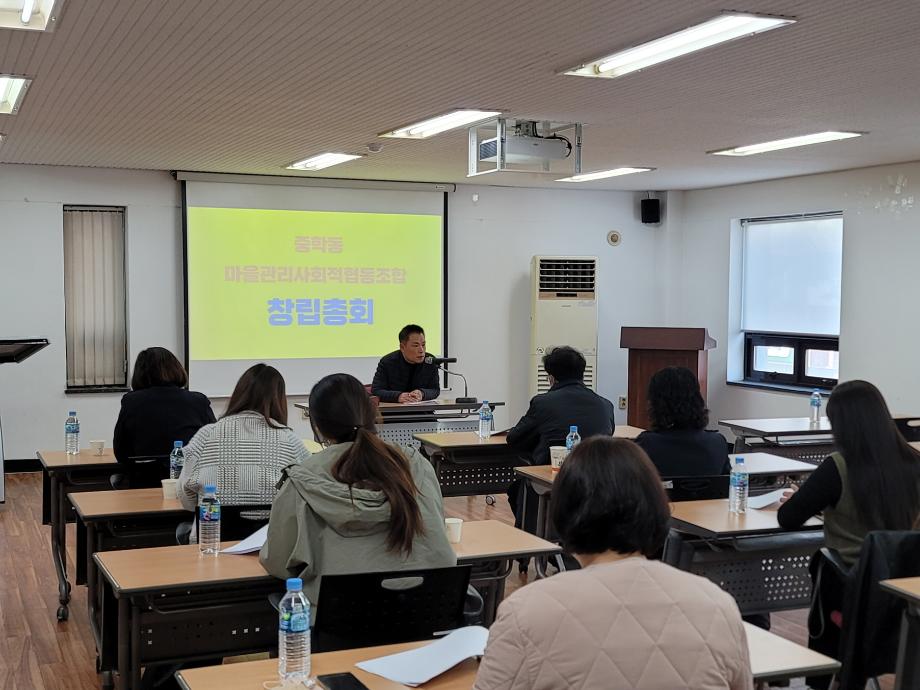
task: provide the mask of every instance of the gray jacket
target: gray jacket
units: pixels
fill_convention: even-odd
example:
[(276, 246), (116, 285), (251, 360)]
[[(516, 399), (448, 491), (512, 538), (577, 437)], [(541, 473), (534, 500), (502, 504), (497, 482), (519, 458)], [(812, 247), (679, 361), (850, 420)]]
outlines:
[(414, 450), (408, 456), (412, 475), (416, 484), (424, 532), (416, 538), (410, 555), (386, 549), (387, 530), (390, 517), (390, 506), (382, 492), (348, 486), (335, 480), (331, 474), (331, 467), (352, 443), (348, 442), (326, 448), (300, 464), (287, 469), (287, 479), (275, 498), (272, 509), (267, 538), (260, 554), (260, 560), (268, 572), (279, 578), (302, 577), (306, 597), (313, 603), (317, 602), (321, 576), (325, 574), (343, 574), (456, 566), (456, 556), (446, 537), (440, 486), (430, 462)]

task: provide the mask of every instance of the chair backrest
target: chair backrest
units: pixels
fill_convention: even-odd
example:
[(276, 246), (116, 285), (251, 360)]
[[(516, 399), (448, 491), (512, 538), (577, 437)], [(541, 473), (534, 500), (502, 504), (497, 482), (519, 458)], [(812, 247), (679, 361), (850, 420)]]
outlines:
[(920, 418), (908, 417), (894, 418), (894, 420), (898, 429), (907, 441), (911, 442), (920, 441)]
[[(243, 540), (269, 522), (268, 514), (271, 509), (271, 504), (233, 505), (227, 505), (221, 504), (221, 524), (220, 535), (221, 541)], [(261, 518), (243, 517), (243, 512), (265, 512), (265, 517)], [(198, 531), (198, 512), (196, 509), (195, 516), (196, 534)]]
[(886, 579), (920, 576), (920, 531), (876, 531), (869, 533), (863, 543), (858, 562), (849, 575), (843, 612), (843, 626), (840, 652), (843, 665), (840, 677), (840, 690), (862, 689), (869, 678), (895, 671), (902, 616), (906, 604), (904, 600), (880, 588), (877, 583)]
[(463, 610), (471, 569), (469, 565), (433, 569), (322, 576), (317, 605), (317, 614), (312, 633), (312, 650), (320, 652), (430, 639), (438, 633), (464, 626)]
[(727, 498), (729, 494), (729, 475), (711, 475), (709, 476), (669, 477), (662, 479), (667, 494), (671, 502)]
[(127, 463), (119, 464), (119, 472), (125, 476), (128, 486), (120, 486), (116, 488), (148, 488), (159, 487), (161, 480), (169, 477), (169, 454), (163, 455), (152, 455), (130, 456)]

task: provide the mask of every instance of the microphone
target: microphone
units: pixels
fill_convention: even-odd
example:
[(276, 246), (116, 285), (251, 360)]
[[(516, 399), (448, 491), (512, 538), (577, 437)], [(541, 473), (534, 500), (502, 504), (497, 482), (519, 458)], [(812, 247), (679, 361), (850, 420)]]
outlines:
[(453, 357), (435, 357), (427, 354), (423, 361), (426, 364), (433, 364), (439, 366), (443, 364), (457, 363), (457, 358)]
[[(477, 402), (477, 398), (468, 396), (468, 384), (465, 376), (461, 373), (449, 370), (439, 364), (438, 369), (449, 375), (459, 376), (463, 380), (464, 386), (464, 396), (455, 398), (455, 402), (459, 404), (472, 404)], [(452, 359), (456, 362), (456, 358), (448, 358)]]

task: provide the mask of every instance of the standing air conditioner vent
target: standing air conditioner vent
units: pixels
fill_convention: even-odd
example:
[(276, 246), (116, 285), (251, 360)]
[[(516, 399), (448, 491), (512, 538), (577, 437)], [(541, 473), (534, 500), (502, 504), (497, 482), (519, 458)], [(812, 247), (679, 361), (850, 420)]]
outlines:
[[(537, 365), (537, 382), (536, 393), (539, 394), (549, 391), (550, 387), (549, 378), (544, 369), (542, 363)], [(593, 390), (597, 390), (594, 376), (594, 368), (591, 364), (587, 364), (584, 374), (584, 381), (585, 385)]]
[(539, 293), (544, 294), (551, 294), (557, 296), (580, 296), (595, 293), (596, 260), (590, 259), (557, 259), (543, 258), (539, 264)]

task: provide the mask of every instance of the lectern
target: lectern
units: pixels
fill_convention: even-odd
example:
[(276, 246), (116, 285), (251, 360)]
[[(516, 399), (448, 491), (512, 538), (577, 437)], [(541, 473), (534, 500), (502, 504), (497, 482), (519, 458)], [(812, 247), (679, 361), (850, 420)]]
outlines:
[(660, 369), (670, 366), (680, 366), (688, 368), (697, 376), (704, 400), (707, 393), (706, 383), (707, 379), (708, 351), (716, 346), (716, 341), (710, 337), (705, 328), (622, 327), (620, 346), (628, 349), (628, 408), (627, 421), (629, 425), (647, 429), (650, 425), (647, 408), (647, 392), (650, 379)]
[[(9, 363), (18, 363), (50, 344), (47, 339), (23, 339), (21, 340), (0, 340), (0, 364)], [(0, 420), (0, 503), (5, 502), (4, 470), (3, 466), (4, 458), (2, 436), (2, 420)]]

